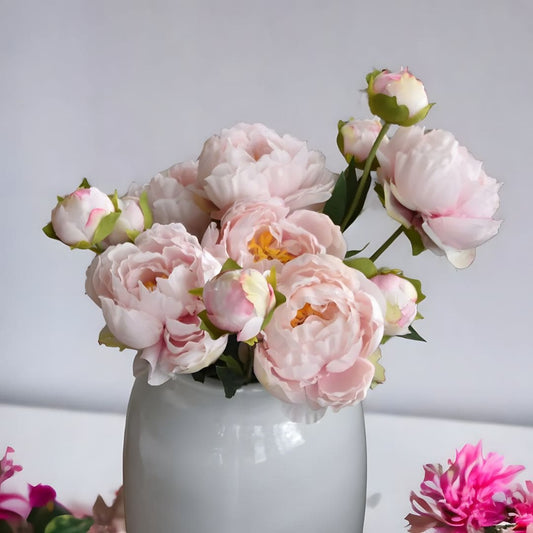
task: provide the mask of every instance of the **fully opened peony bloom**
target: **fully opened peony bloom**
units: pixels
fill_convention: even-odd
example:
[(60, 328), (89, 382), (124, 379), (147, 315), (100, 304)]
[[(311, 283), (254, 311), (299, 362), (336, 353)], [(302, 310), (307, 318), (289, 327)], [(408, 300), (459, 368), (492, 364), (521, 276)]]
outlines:
[(317, 212), (303, 209), (291, 212), (282, 202), (272, 200), (268, 202), (239, 202), (225, 214), (221, 221), (221, 230), (211, 226), (203, 237), (202, 244), (222, 262), (227, 258), (231, 258), (243, 267), (265, 271), (273, 267), (279, 272), (283, 264), (305, 253), (325, 253), (343, 258), (346, 252), (346, 244), (340, 228), (334, 224), (328, 216)]
[(444, 471), (441, 465), (428, 464), (424, 466), (425, 476), (419, 495), (412, 492), (410, 499), (415, 514), (409, 514), (406, 518), (410, 526), (409, 533), (421, 533), (428, 530), (433, 530), (443, 533), (481, 533), (485, 527), (494, 526), (506, 520), (506, 503), (510, 496), (510, 485), (517, 473), (523, 470), (523, 466), (504, 466), (502, 457), (494, 453), (489, 453), (485, 459), (482, 454), (482, 446), (479, 442), (477, 446), (468, 444), (456, 453), (455, 461), (449, 460), (449, 468)]
[(212, 216), (219, 219), (233, 203), (242, 200), (263, 201), (273, 198), (280, 198), (292, 209), (309, 208), (325, 202), (330, 196), (335, 183), (336, 176), (325, 168), (325, 158), (321, 153), (308, 149), (306, 143), (288, 135), (281, 136), (274, 131), (261, 124), (248, 124), (240, 123), (207, 140), (199, 157), (197, 187), (214, 206)]
[(273, 308), (276, 302), (273, 288), (262, 273), (253, 269), (241, 269), (222, 272), (207, 282), (203, 291), (203, 299), (209, 319), (217, 327), (224, 331), (237, 333), (237, 341), (247, 341), (257, 336), (267, 315)]
[(286, 296), (286, 302), (275, 309), (271, 322), (264, 328), (264, 340), (255, 347), (254, 371), (258, 379), (273, 395), (286, 402), (306, 405), (316, 410), (322, 410), (328, 407), (338, 408), (361, 401), (365, 396), (374, 376), (374, 365), (367, 359), (378, 347), (383, 335), (383, 298), (378, 288), (361, 273), (347, 266), (338, 258), (327, 255), (304, 254), (285, 265), (278, 278), (278, 290)]
[(478, 246), (498, 233), (500, 222), (492, 218), (499, 206), (498, 182), (483, 171), (481, 162), (475, 159), (464, 147), (459, 144), (451, 133), (436, 129), (424, 134), (423, 128), (416, 127), (400, 128), (386, 145), (380, 147), (377, 156), (379, 162), (378, 177), (384, 188), (385, 204), (388, 214), (406, 227), (414, 227), (420, 234), (426, 246), (431, 249), (444, 252), (451, 263), (458, 268), (468, 267), (475, 258), (475, 251)]
[(201, 300), (188, 291), (201, 286), (220, 271), (221, 265), (214, 257), (200, 247), (198, 240), (187, 232), (183, 224), (155, 225), (150, 229), (140, 234), (134, 243), (126, 243), (111, 247), (94, 259), (87, 272), (86, 292), (102, 309), (107, 326), (115, 338), (125, 346), (139, 350), (141, 358), (149, 362), (151, 369), (148, 383), (157, 384), (165, 382), (174, 374), (195, 372), (212, 363), (222, 352), (226, 344), (226, 336), (213, 341), (208, 333), (200, 329), (200, 320), (197, 315), (204, 308)]

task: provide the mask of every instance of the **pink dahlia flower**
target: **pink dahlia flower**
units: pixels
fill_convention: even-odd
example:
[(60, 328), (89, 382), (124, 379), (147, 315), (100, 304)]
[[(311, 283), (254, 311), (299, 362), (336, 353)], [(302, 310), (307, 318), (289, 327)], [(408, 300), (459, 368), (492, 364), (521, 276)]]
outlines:
[(419, 495), (412, 492), (410, 498), (414, 514), (410, 514), (405, 518), (409, 523), (409, 533), (418, 533), (431, 530), (443, 533), (473, 533), (482, 532), (483, 528), (498, 525), (507, 519), (507, 505), (511, 492), (509, 487), (517, 473), (525, 468), (521, 466), (504, 466), (503, 457), (490, 452), (485, 459), (482, 454), (481, 442), (475, 446), (468, 444), (456, 453), (455, 461), (449, 460), (449, 467), (445, 472), (440, 464), (429, 464), (424, 466), (425, 474)]
[(483, 171), (481, 162), (477, 160), (447, 131), (433, 130), (425, 133), (422, 128), (415, 126), (408, 128), (399, 128), (386, 145), (380, 146), (377, 156), (379, 162), (378, 177), (384, 188), (385, 206), (389, 215), (407, 227), (413, 227), (419, 232), (426, 247), (446, 255), (449, 261), (458, 268), (468, 267), (474, 261), (476, 248), (499, 232), (500, 221), (492, 218), (499, 206), (499, 183)]
[(250, 124), (240, 123), (207, 140), (199, 157), (197, 186), (214, 206), (212, 214), (213, 218), (220, 218), (231, 205), (240, 200), (267, 200), (271, 198), (281, 198), (292, 209), (308, 208), (325, 202), (330, 196), (334, 186), (336, 176), (325, 168), (325, 158), (320, 152), (308, 149), (306, 143), (288, 135), (281, 136), (262, 124)]

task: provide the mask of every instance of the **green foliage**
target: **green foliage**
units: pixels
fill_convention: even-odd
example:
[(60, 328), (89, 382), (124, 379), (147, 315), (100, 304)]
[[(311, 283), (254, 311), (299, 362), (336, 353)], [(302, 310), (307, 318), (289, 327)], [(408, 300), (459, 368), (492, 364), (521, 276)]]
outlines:
[(82, 181), (78, 187), (78, 189), (87, 189), (91, 187), (91, 186), (88, 181), (87, 178), (84, 177)]
[(379, 272), (373, 261), (367, 258), (354, 258), (344, 260), (345, 264), (350, 267), (360, 271), (368, 278), (375, 276)]
[(119, 212), (112, 212), (105, 216), (100, 220), (96, 229), (92, 240), (93, 244), (99, 243), (111, 234), (122, 212), (118, 211)]
[(209, 318), (206, 309), (197, 314), (201, 321), (200, 328), (205, 331), (208, 332), (212, 339), (217, 339), (223, 336), (228, 334), (228, 332), (220, 329), (211, 322)]
[(413, 327), (412, 324), (409, 328), (410, 333), (408, 334), (399, 336), (399, 337), (411, 340), (426, 342), (426, 340), (419, 335)]
[(149, 205), (147, 193), (145, 189), (141, 194), (139, 198), (139, 205), (143, 214), (144, 218), (144, 225), (145, 229), (151, 228), (153, 224), (153, 218), (151, 210)]
[(408, 228), (404, 227), (403, 230), (404, 233), (408, 238), (411, 244), (412, 250), (412, 255), (416, 256), (423, 252), (426, 249), (423, 243), (422, 239), (420, 235), (416, 230), (416, 229), (412, 227)]
[(109, 329), (107, 325), (102, 328), (102, 329), (99, 335), (98, 342), (100, 345), (104, 345), (108, 347), (119, 348), (120, 352), (122, 350), (130, 348), (118, 341)]
[(64, 507), (56, 502), (52, 502), (49, 506), (44, 506), (32, 509), (26, 521), (31, 524), (33, 528), (33, 533), (45, 533), (47, 530), (47, 525), (58, 517), (69, 514), (69, 511)]
[(53, 227), (52, 222), (49, 222), (47, 225), (42, 228), (42, 231), (50, 238), (57, 240), (60, 240), (57, 236)]
[(224, 263), (222, 266), (221, 271), (222, 272), (237, 270), (243, 269), (242, 268), (237, 262), (230, 258), (228, 258)]
[(344, 217), (347, 205), (347, 188), (346, 184), (345, 171), (342, 171), (339, 175), (331, 196), (324, 206), (323, 213), (329, 216), (333, 223), (340, 226)]
[(62, 515), (64, 516), (59, 516), (52, 520), (46, 527), (43, 533), (87, 533), (93, 524), (94, 523), (93, 519), (88, 517), (80, 519), (70, 515)]

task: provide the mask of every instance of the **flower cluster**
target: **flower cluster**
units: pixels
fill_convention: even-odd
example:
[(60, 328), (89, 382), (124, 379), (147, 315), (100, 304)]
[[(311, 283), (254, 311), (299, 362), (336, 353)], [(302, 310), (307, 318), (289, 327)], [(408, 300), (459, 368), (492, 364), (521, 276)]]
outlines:
[(420, 495), (412, 492), (410, 498), (414, 514), (407, 515), (410, 533), (421, 533), (429, 530), (444, 533), (495, 533), (509, 531), (528, 533), (533, 533), (533, 482), (527, 480), (524, 487), (514, 481), (515, 476), (525, 468), (517, 465), (505, 466), (503, 457), (493, 453), (483, 456), (481, 442), (476, 445), (467, 444), (456, 453), (455, 461), (450, 459), (446, 470), (439, 464), (429, 464), (424, 466), (425, 476), (420, 488)]
[[(126, 195), (104, 194), (84, 180), (76, 191), (60, 199), (44, 232), (74, 248), (90, 249), (97, 254), (87, 270), (86, 292), (102, 311), (106, 325), (99, 336), (101, 344), (137, 350), (136, 370), (148, 366), (150, 384), (161, 384), (177, 374), (188, 373), (201, 382), (209, 376), (222, 379), (228, 398), (242, 385), (257, 380), (282, 401), (304, 405), (319, 413), (362, 401), (370, 387), (384, 380), (379, 347), (392, 336), (422, 340), (411, 324), (421, 316), (417, 308), (424, 296), (419, 282), (404, 275), (401, 270), (374, 264), (383, 252), (402, 233), (408, 237), (415, 255), (426, 249), (445, 255), (454, 266), (464, 268), (474, 260), (476, 247), (497, 233), (500, 222), (493, 218), (498, 205), (498, 182), (486, 175), (478, 161), (446, 131), (427, 131), (415, 124), (425, 117), (431, 107), (423, 84), (405, 68), (399, 72), (375, 71), (367, 76), (369, 106), (375, 118), (339, 122), (337, 142), (349, 166), (338, 175), (326, 168), (324, 155), (289, 135), (281, 135), (261, 124), (239, 124), (207, 139), (196, 161), (179, 162), (142, 185), (132, 185)], [(359, 251), (348, 251), (342, 232), (355, 222), (363, 209), (372, 181), (387, 213), (401, 224), (394, 234), (368, 258)]]
[(79, 533), (126, 533), (121, 489), (117, 492), (117, 496), (111, 507), (108, 507), (99, 495), (93, 507), (92, 516), (76, 516), (62, 505), (56, 501), (56, 492), (51, 486), (39, 484), (35, 486), (29, 485), (27, 491), (23, 493), (9, 489), (7, 481), (23, 468), (19, 465), (15, 465), (9, 456), (14, 453), (13, 447), (7, 447), (4, 455), (0, 462), (0, 531), (8, 533), (31, 533), (39, 531), (54, 533), (67, 533), (75, 531)]

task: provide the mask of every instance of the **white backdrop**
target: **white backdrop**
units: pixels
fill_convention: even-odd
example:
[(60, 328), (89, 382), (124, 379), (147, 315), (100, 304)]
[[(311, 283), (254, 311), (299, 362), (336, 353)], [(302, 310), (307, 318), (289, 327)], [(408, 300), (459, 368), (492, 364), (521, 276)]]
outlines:
[[(142, 182), (174, 162), (197, 157), (206, 137), (239, 121), (260, 122), (309, 141), (310, 146), (325, 152), (330, 170), (343, 169), (335, 144), (337, 119), (369, 116), (363, 95), (364, 75), (375, 68), (407, 66), (424, 81), (434, 107), (424, 125), (451, 130), (484, 163), (487, 173), (503, 182), (500, 216), (505, 220), (499, 235), (480, 249), (474, 265), (461, 272), (430, 252), (412, 259), (407, 242), (397, 242), (382, 258), (379, 264), (403, 268), (408, 275), (421, 278), (428, 298), (420, 307), (425, 319), (416, 326), (429, 343), (393, 340), (383, 349), (388, 381), (368, 396), (367, 410), (533, 424), (532, 396), (533, 355), (530, 346), (533, 288), (529, 275), (533, 261), (530, 236), (533, 178), (526, 158), (531, 154), (533, 4), (527, 0), (477, 0), (357, 2), (353, 0), (197, 0), (193, 2), (136, 0), (0, 0), (1, 116), (0, 126), (2, 223), (1, 310), (0, 402), (124, 411), (132, 382), (132, 354), (97, 346), (96, 338), (103, 323), (99, 309), (84, 295), (85, 270), (92, 253), (70, 250), (41, 234), (57, 195), (71, 192), (84, 176), (102, 190), (124, 192), (131, 181)], [(375, 238), (373, 250), (396, 228), (376, 204), (365, 212), (363, 226), (348, 234), (351, 248)]]

